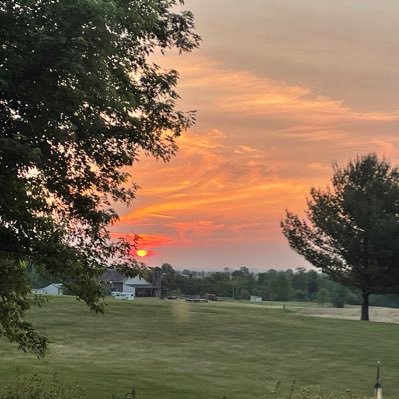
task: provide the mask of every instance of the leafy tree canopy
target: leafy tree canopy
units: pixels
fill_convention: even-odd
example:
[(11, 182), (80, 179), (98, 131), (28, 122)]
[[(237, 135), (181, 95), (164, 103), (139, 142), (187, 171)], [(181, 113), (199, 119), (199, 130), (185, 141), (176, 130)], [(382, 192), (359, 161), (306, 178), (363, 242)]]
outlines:
[(30, 349), (42, 355), (47, 341), (22, 316), (31, 304), (28, 286), (24, 278), (24, 270), (30, 263), (62, 280), (67, 287), (96, 311), (101, 311), (102, 288), (95, 278), (111, 263), (126, 271), (137, 272), (138, 264), (126, 257), (132, 243), (110, 241), (109, 227), (118, 217), (111, 204), (118, 201), (128, 204), (133, 198), (135, 187), (128, 184), (128, 167), (132, 166), (141, 152), (167, 161), (176, 151), (175, 139), (194, 122), (193, 114), (180, 112), (176, 107), (178, 73), (174, 70), (165, 71), (149, 60), (155, 51), (177, 48), (181, 52), (189, 51), (198, 46), (200, 38), (194, 32), (193, 15), (188, 11), (181, 11), (182, 0), (5, 0), (0, 3), (0, 305), (0, 334), (18, 343), (24, 351)]
[(344, 167), (335, 166), (330, 188), (323, 189), (312, 188), (307, 204), (307, 221), (288, 211), (282, 223), (283, 232), (292, 248), (312, 264), (320, 269), (334, 280), (348, 286), (360, 289), (363, 295), (362, 320), (369, 320), (368, 303), (370, 294), (398, 293), (399, 289), (399, 169), (391, 166), (387, 161), (378, 159), (376, 155), (371, 154), (357, 158)]

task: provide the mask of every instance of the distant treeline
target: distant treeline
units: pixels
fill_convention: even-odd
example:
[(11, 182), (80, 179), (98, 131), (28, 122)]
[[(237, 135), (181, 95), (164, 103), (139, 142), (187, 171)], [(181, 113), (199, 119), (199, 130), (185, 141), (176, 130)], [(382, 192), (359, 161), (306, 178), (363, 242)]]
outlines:
[[(169, 264), (163, 264), (161, 268), (162, 272), (162, 287), (167, 289), (169, 294), (194, 295), (203, 295), (209, 293), (215, 294), (220, 297), (227, 297), (237, 299), (247, 299), (251, 296), (259, 296), (266, 301), (313, 301), (322, 304), (330, 303), (337, 307), (342, 307), (346, 304), (361, 305), (360, 291), (349, 289), (331, 280), (326, 276), (313, 270), (308, 270), (301, 268), (282, 270), (271, 269), (260, 273), (251, 273), (247, 267), (242, 267), (236, 271), (226, 268), (221, 272), (200, 272), (187, 270), (177, 271)], [(370, 305), (375, 306), (399, 307), (399, 295), (372, 295), (370, 299)], [(151, 270), (146, 277), (151, 282)]]
[[(165, 263), (161, 266), (162, 276), (162, 286), (169, 295), (203, 295), (211, 293), (221, 297), (247, 300), (251, 296), (259, 296), (266, 301), (309, 301), (341, 307), (345, 304), (360, 305), (361, 301), (360, 290), (346, 288), (342, 285), (331, 280), (325, 275), (312, 270), (301, 268), (282, 270), (271, 269), (260, 273), (251, 273), (247, 267), (242, 267), (237, 270), (226, 268), (221, 272), (193, 271), (186, 269), (182, 271), (177, 271), (169, 264)], [(32, 288), (40, 288), (52, 283), (63, 283), (61, 281), (40, 273), (33, 266), (27, 266), (27, 277)], [(399, 307), (399, 295), (391, 294), (387, 295), (370, 295), (370, 306)], [(144, 276), (147, 281), (152, 281), (152, 270), (148, 269)]]

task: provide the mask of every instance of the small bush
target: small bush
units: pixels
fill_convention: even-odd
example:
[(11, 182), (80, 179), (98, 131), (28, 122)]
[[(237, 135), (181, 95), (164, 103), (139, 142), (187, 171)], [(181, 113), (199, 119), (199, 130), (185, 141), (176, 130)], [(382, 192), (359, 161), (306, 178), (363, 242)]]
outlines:
[(329, 291), (325, 288), (321, 288), (318, 292), (317, 297), (317, 303), (323, 306), (327, 303), (330, 303), (331, 300)]
[(78, 384), (72, 385), (63, 384), (59, 382), (57, 373), (55, 373), (51, 379), (47, 380), (37, 375), (35, 375), (28, 377), (22, 377), (18, 370), (14, 383), (13, 383), (0, 392), (0, 399), (86, 399), (83, 389)]

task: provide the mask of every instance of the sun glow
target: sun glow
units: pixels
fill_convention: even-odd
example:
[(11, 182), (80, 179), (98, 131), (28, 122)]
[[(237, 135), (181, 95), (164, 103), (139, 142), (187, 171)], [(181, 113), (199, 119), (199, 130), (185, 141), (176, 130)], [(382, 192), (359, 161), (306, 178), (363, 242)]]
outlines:
[(140, 249), (136, 251), (137, 256), (141, 257), (145, 257), (147, 255), (148, 251), (143, 249)]

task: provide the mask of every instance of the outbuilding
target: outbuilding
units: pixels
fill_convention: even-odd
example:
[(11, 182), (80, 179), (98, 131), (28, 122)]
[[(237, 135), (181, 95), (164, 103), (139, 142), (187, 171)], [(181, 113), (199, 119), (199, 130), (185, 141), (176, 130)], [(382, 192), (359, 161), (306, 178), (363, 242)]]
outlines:
[(48, 286), (34, 290), (34, 291), (36, 294), (55, 295), (63, 295), (63, 288), (62, 284), (58, 283), (52, 283), (48, 285)]
[(262, 302), (262, 297), (258, 296), (250, 296), (250, 301), (253, 302)]

